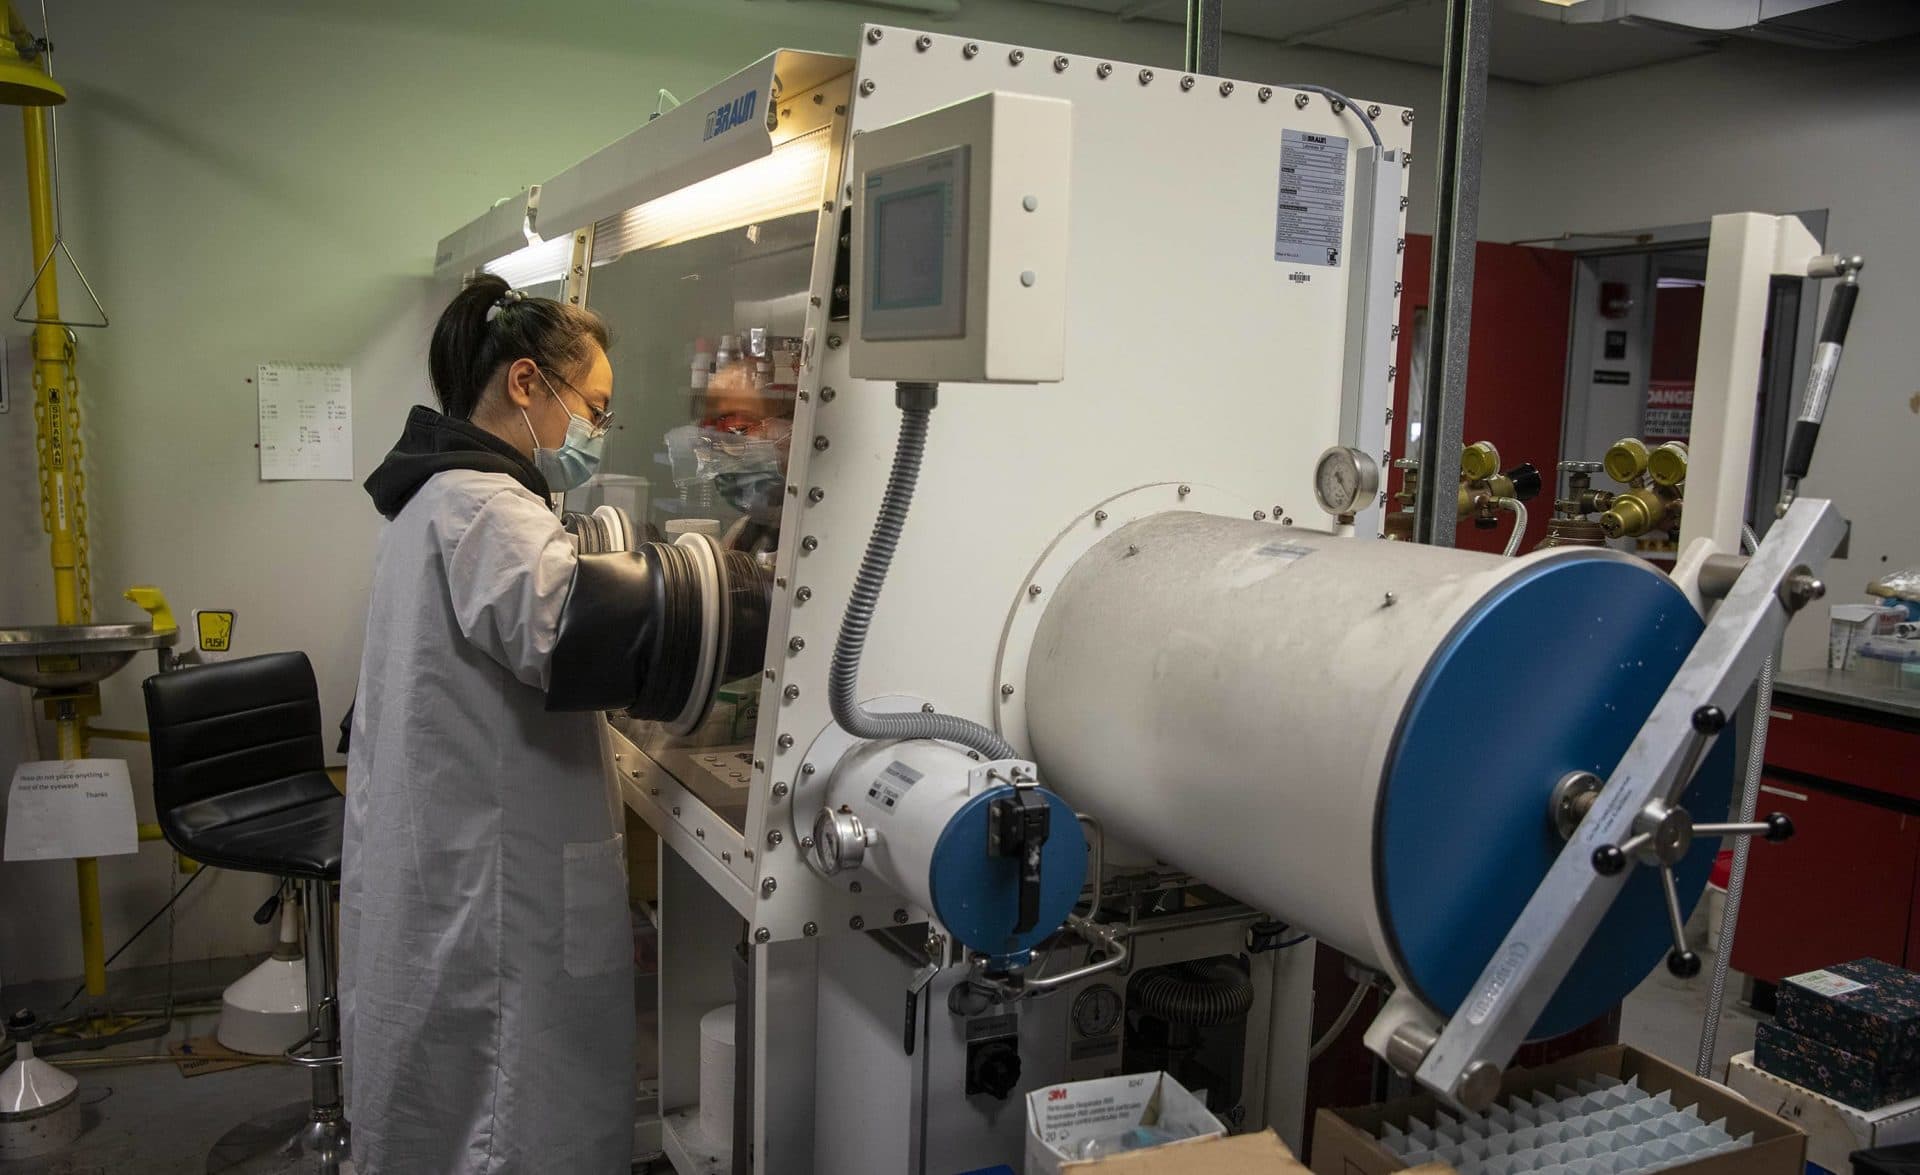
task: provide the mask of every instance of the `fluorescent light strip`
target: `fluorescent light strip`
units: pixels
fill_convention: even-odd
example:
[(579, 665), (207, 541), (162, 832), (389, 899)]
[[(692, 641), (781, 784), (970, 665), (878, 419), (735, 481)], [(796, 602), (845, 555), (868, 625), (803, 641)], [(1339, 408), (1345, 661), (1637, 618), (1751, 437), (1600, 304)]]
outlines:
[(603, 264), (629, 252), (670, 245), (820, 207), (831, 143), (827, 127), (774, 146), (770, 154), (659, 197), (601, 221), (595, 228), (594, 264)]
[(570, 232), (552, 240), (539, 241), (484, 266), (486, 272), (505, 278), (515, 289), (556, 281), (564, 277), (571, 258), (572, 236)]

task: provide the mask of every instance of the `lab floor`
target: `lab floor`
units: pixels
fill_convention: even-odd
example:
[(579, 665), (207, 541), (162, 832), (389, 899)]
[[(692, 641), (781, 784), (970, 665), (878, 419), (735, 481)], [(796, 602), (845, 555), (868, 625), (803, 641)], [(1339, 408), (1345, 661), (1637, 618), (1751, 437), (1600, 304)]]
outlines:
[[(308, 1099), (312, 1084), (307, 1072), (281, 1062), (184, 1077), (171, 1061), (135, 1061), (101, 1066), (92, 1060), (165, 1056), (171, 1043), (214, 1034), (217, 1016), (212, 1012), (178, 1019), (167, 1036), (56, 1058), (62, 1061), (86, 1058), (89, 1063), (71, 1070), (80, 1080), (83, 1133), (74, 1146), (59, 1156), (0, 1162), (0, 1175), (197, 1175), (205, 1171), (209, 1150), (232, 1128), (249, 1119)], [(251, 960), (221, 960), (178, 966), (175, 989), (201, 996), (216, 992), (247, 969)], [(121, 994), (164, 991), (164, 970), (156, 966), (112, 973), (110, 995), (121, 1006), (158, 1006), (159, 998)], [(12, 986), (0, 993), (0, 1007), (56, 1008), (71, 988), (69, 983)], [(654, 1055), (653, 1015), (641, 1015), (641, 1056)], [(652, 1007), (651, 977), (642, 980), (643, 1007)], [(341, 1175), (353, 1175), (350, 1163)]]
[[(307, 1073), (286, 1064), (262, 1064), (186, 1078), (169, 1062), (140, 1062), (72, 1070), (79, 1078), (84, 1131), (75, 1146), (60, 1156), (0, 1163), (0, 1175), (117, 1175), (134, 1171), (154, 1175), (194, 1175), (205, 1170), (207, 1152), (223, 1134), (246, 1119), (304, 1099), (311, 1087)], [(215, 1016), (208, 1014), (179, 1021), (166, 1039), (147, 1040), (81, 1056), (93, 1057), (165, 1054), (168, 1044), (213, 1032)]]
[[(306, 1098), (310, 1082), (304, 1071), (273, 1063), (186, 1078), (169, 1062), (146, 1062), (79, 1069), (84, 1134), (72, 1150), (54, 1158), (0, 1163), (0, 1175), (117, 1175), (126, 1171), (152, 1175), (199, 1175), (212, 1145), (232, 1127), (248, 1118)], [(1660, 967), (1628, 997), (1623, 1008), (1622, 1041), (1689, 1069), (1694, 1065), (1713, 958), (1707, 954), (1703, 976), (1688, 982), (1673, 979)], [(1728, 1056), (1751, 1049), (1757, 1017), (1735, 998), (1723, 1015), (1715, 1066), (1715, 1078), (1723, 1076)], [(87, 1057), (164, 1054), (170, 1042), (211, 1034), (215, 1017), (202, 1014), (177, 1023), (166, 1040), (141, 1041)], [(1740, 976), (1730, 978), (1729, 990), (1738, 996)], [(5, 998), (27, 994), (10, 989)]]
[[(1708, 998), (1714, 956), (1702, 952), (1704, 966), (1701, 975), (1687, 982), (1671, 977), (1662, 964), (1623, 1002), (1621, 1041), (1690, 1071), (1695, 1067)], [(1721, 1018), (1712, 1076), (1723, 1081), (1729, 1057), (1753, 1049), (1756, 1023), (1761, 1019), (1740, 1001), (1743, 976), (1730, 972), (1727, 985), (1729, 994)]]

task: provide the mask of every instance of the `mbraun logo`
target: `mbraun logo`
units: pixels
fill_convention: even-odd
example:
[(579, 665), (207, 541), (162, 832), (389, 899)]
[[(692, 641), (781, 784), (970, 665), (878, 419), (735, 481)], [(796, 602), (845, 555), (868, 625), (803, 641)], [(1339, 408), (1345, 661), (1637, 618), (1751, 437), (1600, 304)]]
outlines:
[(757, 107), (758, 90), (752, 90), (706, 114), (703, 141), (711, 139), (749, 121), (754, 117)]

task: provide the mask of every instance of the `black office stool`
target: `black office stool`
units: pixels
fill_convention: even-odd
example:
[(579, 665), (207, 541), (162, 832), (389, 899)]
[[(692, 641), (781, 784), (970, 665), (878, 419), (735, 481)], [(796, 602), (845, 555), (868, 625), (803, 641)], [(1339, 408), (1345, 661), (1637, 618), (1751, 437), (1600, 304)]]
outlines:
[(152, 676), (145, 681), (155, 801), (165, 838), (178, 852), (208, 865), (293, 878), (303, 884), (307, 930), (306, 970), (310, 1033), (286, 1051), (288, 1059), (312, 1070), (312, 1098), (243, 1124), (218, 1141), (208, 1159), (208, 1172), (333, 1171), (348, 1157), (349, 1127), (342, 1110), (335, 949), (330, 891), (340, 872), (344, 800), (325, 773), (318, 690), (306, 655), (291, 651), (198, 666)]

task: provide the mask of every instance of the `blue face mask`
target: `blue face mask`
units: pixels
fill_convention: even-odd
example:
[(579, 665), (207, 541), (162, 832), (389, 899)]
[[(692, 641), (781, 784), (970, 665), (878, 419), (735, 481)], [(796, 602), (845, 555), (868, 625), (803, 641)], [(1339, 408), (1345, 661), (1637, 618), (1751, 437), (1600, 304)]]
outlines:
[[(558, 448), (543, 448), (523, 408), (523, 418), (534, 440), (533, 461), (553, 491), (562, 492), (578, 488), (592, 478), (600, 464), (605, 437), (604, 431), (596, 429), (590, 422), (568, 411), (569, 421), (562, 443)], [(566, 411), (566, 406), (541, 372), (542, 380), (553, 397)]]

